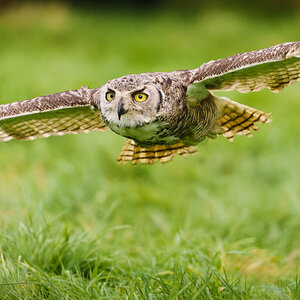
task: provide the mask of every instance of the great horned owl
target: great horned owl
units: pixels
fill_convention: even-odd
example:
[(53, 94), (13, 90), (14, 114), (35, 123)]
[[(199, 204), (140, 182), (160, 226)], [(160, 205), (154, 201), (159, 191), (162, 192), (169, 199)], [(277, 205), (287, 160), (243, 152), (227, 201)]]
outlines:
[(223, 97), (215, 96), (211, 91), (218, 90), (226, 91), (235, 90), (244, 93), (260, 90), (266, 88), (276, 92), (296, 81), (300, 81), (300, 41), (278, 45), (260, 50), (248, 52), (203, 64), (198, 69), (167, 72), (146, 73), (135, 75), (129, 75), (108, 81), (105, 85), (92, 89), (86, 87), (0, 106), (0, 141), (7, 141), (12, 139), (29, 140), (41, 137), (111, 129), (115, 133), (128, 138), (118, 158), (118, 162), (125, 163), (129, 161), (135, 163), (151, 164), (157, 161), (166, 162), (172, 159), (175, 154), (183, 155), (196, 152), (196, 145), (207, 137), (213, 138), (222, 133), (231, 142), (236, 134), (250, 136), (252, 131), (258, 130), (256, 123), (266, 123), (270, 121), (270, 115), (258, 110), (235, 102)]

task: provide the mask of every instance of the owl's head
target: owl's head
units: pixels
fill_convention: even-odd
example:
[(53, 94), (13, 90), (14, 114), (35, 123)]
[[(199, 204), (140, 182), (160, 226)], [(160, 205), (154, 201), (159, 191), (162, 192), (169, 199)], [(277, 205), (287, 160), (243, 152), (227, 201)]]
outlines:
[(106, 85), (102, 86), (98, 100), (100, 103), (100, 108), (102, 119), (108, 126), (113, 125), (118, 127), (135, 128), (154, 121), (157, 117), (159, 111), (165, 94), (160, 90), (158, 85), (147, 76), (143, 74), (137, 75), (130, 75), (108, 81)]

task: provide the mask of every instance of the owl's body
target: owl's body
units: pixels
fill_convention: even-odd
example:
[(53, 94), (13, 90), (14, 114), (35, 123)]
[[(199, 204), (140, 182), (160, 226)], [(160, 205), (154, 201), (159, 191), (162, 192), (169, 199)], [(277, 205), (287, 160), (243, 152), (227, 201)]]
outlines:
[[(130, 95), (136, 91), (141, 91), (145, 86), (150, 85), (156, 89), (158, 98), (151, 115), (144, 116), (145, 108), (138, 114), (136, 110), (131, 114), (126, 113), (119, 120), (115, 108), (111, 111), (104, 111), (100, 110), (101, 117), (105, 124), (113, 131), (122, 136), (132, 139), (138, 144), (142, 146), (149, 147), (155, 145), (169, 145), (181, 142), (186, 145), (195, 145), (205, 138), (208, 133), (214, 128), (218, 112), (217, 107), (211, 95), (202, 100), (202, 105), (193, 107), (188, 107), (186, 93), (193, 72), (183, 70), (167, 73), (151, 73), (125, 76), (108, 82), (108, 89), (129, 94), (128, 101), (133, 102)], [(105, 107), (105, 102), (102, 106), (100, 102), (99, 107)], [(147, 112), (151, 111), (148, 108)]]
[(49, 136), (110, 129), (114, 132), (129, 139), (125, 144), (118, 159), (119, 162), (126, 162), (151, 164), (156, 161), (165, 162), (171, 160), (175, 154), (183, 155), (196, 152), (195, 146), (207, 137), (214, 138), (221, 133), (232, 142), (235, 134), (250, 136), (252, 131), (258, 130), (256, 123), (265, 123), (270, 121), (270, 115), (258, 110), (235, 102), (223, 97), (218, 97), (213, 94), (212, 90), (231, 90), (235, 89), (241, 92), (258, 91), (266, 87), (275, 92), (294, 82), (300, 80), (300, 42), (293, 42), (279, 45), (264, 49), (235, 55), (221, 60), (209, 62), (196, 69), (167, 72), (146, 73), (126, 76), (111, 80), (101, 87), (91, 90), (86, 87), (76, 90), (64, 92), (0, 106), (0, 141), (6, 141), (14, 138), (23, 140)]

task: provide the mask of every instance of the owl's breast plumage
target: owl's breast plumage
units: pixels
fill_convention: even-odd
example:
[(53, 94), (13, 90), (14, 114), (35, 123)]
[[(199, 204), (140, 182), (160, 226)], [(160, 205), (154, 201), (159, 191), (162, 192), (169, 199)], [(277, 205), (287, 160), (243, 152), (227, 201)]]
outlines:
[(153, 122), (144, 124), (140, 126), (134, 127), (121, 127), (115, 124), (109, 124), (110, 129), (116, 133), (122, 136), (132, 139), (138, 143), (139, 145), (148, 146), (159, 144), (173, 144), (179, 141), (179, 137), (171, 134), (169, 126), (166, 122), (159, 120)]
[(112, 123), (107, 124), (111, 130), (120, 135), (134, 140), (138, 144), (145, 147), (159, 144), (170, 145), (181, 142), (187, 145), (196, 145), (206, 137), (212, 130), (215, 126), (216, 120), (215, 106), (211, 105), (206, 105), (209, 103), (203, 103), (204, 109), (187, 109), (181, 112), (183, 113), (175, 117), (166, 118), (165, 120), (159, 119), (153, 122), (145, 123), (139, 126), (131, 127), (120, 126)]

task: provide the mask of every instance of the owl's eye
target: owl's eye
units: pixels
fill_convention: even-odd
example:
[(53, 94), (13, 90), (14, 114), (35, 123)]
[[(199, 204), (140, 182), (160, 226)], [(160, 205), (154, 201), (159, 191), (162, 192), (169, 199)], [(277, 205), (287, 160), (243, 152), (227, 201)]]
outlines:
[(111, 91), (108, 91), (105, 95), (106, 100), (111, 101), (115, 98), (115, 92)]
[(139, 93), (134, 93), (133, 96), (134, 100), (138, 102), (144, 102), (148, 97), (148, 95), (144, 93), (141, 93), (137, 92)]

